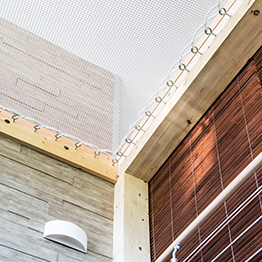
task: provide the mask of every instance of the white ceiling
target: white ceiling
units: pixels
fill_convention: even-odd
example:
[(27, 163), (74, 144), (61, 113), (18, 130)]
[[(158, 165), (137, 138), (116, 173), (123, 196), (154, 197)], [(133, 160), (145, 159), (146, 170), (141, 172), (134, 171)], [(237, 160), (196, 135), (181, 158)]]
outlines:
[(113, 149), (115, 149), (127, 132), (129, 127), (137, 118), (139, 111), (146, 106), (148, 98), (157, 88), (159, 83), (166, 75), (170, 67), (179, 57), (182, 50), (191, 40), (196, 29), (205, 22), (205, 17), (208, 12), (218, 1), (214, 0), (133, 0), (126, 1), (120, 0), (17, 0), (0, 0), (0, 16), (38, 35), (87, 61), (106, 69), (119, 76), (118, 93), (120, 100), (116, 114), (119, 118), (114, 128), (115, 136)]

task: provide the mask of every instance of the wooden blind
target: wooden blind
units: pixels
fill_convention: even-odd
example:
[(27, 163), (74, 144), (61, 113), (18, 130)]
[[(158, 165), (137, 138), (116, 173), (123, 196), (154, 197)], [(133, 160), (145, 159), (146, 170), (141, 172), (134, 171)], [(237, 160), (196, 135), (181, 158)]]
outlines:
[[(203, 117), (166, 161), (149, 183), (150, 221), (151, 243), (151, 253), (152, 261), (155, 261), (176, 238), (215, 198), (262, 150), (262, 48), (260, 48), (239, 73), (223, 93), (203, 116)], [(215, 214), (194, 233), (181, 248), (177, 254), (178, 260), (182, 261), (243, 201), (262, 184), (262, 166), (250, 179), (217, 210)], [(214, 238), (196, 254), (192, 261), (209, 261), (234, 240), (241, 232), (255, 221), (262, 213), (261, 195), (256, 198), (239, 214)], [(225, 251), (217, 261), (244, 261), (262, 247), (262, 222), (260, 221), (238, 241)], [(257, 255), (261, 257), (262, 252)], [(169, 257), (166, 261), (171, 261)]]

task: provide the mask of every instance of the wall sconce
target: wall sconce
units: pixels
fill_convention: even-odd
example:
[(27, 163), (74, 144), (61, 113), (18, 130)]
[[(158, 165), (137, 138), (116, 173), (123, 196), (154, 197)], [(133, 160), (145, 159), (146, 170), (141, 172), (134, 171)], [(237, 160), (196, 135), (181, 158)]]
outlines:
[(59, 220), (54, 220), (45, 223), (44, 231), (43, 236), (45, 238), (75, 249), (85, 253), (87, 252), (87, 237), (84, 231), (78, 226), (70, 222)]

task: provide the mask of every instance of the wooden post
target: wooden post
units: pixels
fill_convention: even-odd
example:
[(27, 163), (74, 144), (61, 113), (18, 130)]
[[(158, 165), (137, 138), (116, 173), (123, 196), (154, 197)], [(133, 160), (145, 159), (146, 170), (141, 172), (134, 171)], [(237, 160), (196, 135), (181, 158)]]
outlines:
[(119, 178), (115, 186), (114, 220), (114, 237), (113, 260), (115, 262), (150, 262), (150, 252), (149, 229), (148, 200), (148, 184), (141, 180), (133, 176), (123, 173)]

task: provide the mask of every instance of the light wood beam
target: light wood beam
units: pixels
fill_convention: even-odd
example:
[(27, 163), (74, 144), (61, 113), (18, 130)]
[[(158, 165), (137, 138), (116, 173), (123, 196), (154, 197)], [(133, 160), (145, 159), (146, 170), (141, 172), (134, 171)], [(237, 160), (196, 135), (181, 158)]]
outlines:
[(65, 137), (62, 137), (55, 141), (55, 135), (52, 131), (42, 128), (34, 132), (34, 125), (32, 122), (22, 119), (18, 119), (14, 122), (12, 122), (12, 115), (8, 112), (0, 109), (0, 135), (1, 135), (47, 155), (94, 175), (113, 183), (117, 182), (117, 166), (112, 166), (112, 161), (110, 157), (102, 153), (94, 159), (94, 150), (85, 146), (81, 146), (75, 150), (74, 141)]
[(149, 224), (148, 190), (148, 184), (133, 176), (126, 174), (121, 174), (115, 186), (114, 209), (114, 235), (113, 258), (113, 262), (150, 262), (150, 249)]
[[(213, 42), (205, 53), (201, 57), (195, 67), (191, 70), (186, 79), (172, 98), (168, 101), (166, 105), (146, 131), (144, 134), (121, 164), (119, 168), (119, 174), (128, 173), (148, 182), (167, 158), (179, 144), (206, 111), (223, 91), (250, 58), (260, 46), (262, 42), (262, 14), (256, 15), (255, 9), (262, 11), (262, 1), (249, 0), (243, 3), (238, 10), (229, 20), (227, 24), (224, 28), (215, 38)], [(190, 119), (191, 124), (188, 123)]]

